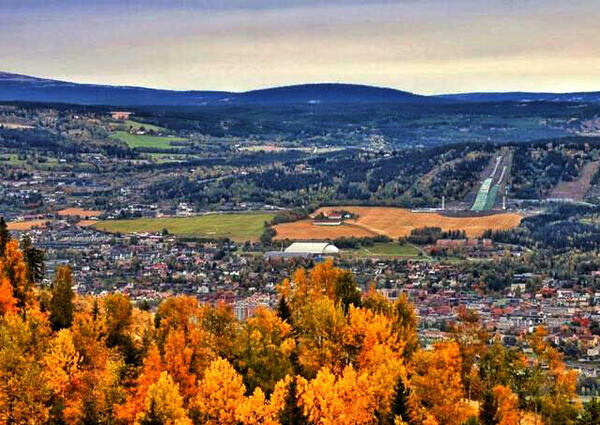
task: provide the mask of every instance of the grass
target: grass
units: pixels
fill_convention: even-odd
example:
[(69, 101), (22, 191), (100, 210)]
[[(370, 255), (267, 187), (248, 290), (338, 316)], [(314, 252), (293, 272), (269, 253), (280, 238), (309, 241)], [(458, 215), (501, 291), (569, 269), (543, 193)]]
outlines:
[(58, 159), (53, 157), (46, 157), (46, 162), (39, 162), (37, 158), (29, 158), (25, 160), (18, 158), (18, 154), (14, 154), (0, 154), (0, 164), (5, 164), (11, 166), (24, 167), (30, 164), (32, 168), (39, 169), (49, 169), (55, 167), (59, 164)]
[(170, 142), (183, 142), (187, 140), (183, 138), (175, 137), (139, 135), (134, 135), (124, 131), (117, 131), (111, 136), (126, 143), (131, 148), (145, 148), (168, 149), (179, 148), (176, 146), (172, 146)]
[(158, 163), (177, 162), (183, 162), (196, 159), (199, 157), (195, 156), (186, 154), (171, 153), (167, 154), (163, 153), (149, 153), (151, 158)]
[(351, 253), (360, 257), (418, 257), (420, 251), (412, 245), (408, 244), (401, 245), (396, 242), (391, 242), (387, 243), (376, 243), (372, 246), (366, 247), (362, 247), (356, 250), (343, 251), (346, 253)]
[(147, 131), (152, 130), (156, 132), (167, 133), (170, 131), (165, 128), (158, 126), (144, 123), (133, 120), (129, 120), (110, 123), (110, 127), (114, 130), (127, 131), (131, 128), (138, 130), (143, 126)]
[(265, 221), (270, 221), (274, 215), (265, 213), (239, 213), (237, 214), (213, 214), (189, 217), (142, 218), (127, 220), (108, 220), (98, 221), (93, 227), (99, 230), (114, 233), (141, 233), (145, 232), (154, 233), (158, 232), (165, 228), (173, 235), (207, 238), (223, 238), (227, 237), (237, 242), (254, 241), (258, 239), (263, 231), (263, 225)]
[(19, 159), (17, 154), (3, 154), (5, 155), (0, 155), (0, 164), (5, 164), (14, 166), (18, 166), (22, 165), (27, 161)]
[(126, 128), (129, 129), (131, 126), (135, 129), (139, 129), (143, 127), (148, 131), (152, 130), (156, 132), (167, 132), (168, 130), (162, 127), (150, 124), (138, 122), (133, 120), (126, 120), (125, 123)]

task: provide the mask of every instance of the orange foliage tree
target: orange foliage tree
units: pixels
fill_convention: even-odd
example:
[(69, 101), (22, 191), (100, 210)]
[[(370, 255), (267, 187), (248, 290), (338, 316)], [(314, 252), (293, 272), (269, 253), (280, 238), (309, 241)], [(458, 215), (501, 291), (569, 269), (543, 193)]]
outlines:
[(422, 405), (426, 406), (428, 410), (435, 418), (440, 425), (460, 425), (470, 416), (474, 414), (464, 400), (464, 391), (461, 380), (461, 360), (459, 346), (454, 342), (440, 342), (435, 345), (432, 351), (420, 351), (415, 354), (414, 365), (414, 372), (410, 379), (415, 395)]

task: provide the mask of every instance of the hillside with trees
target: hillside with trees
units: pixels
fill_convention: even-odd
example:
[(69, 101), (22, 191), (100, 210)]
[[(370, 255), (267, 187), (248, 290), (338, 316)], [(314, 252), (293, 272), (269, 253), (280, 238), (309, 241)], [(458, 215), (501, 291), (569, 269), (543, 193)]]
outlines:
[(334, 267), (330, 260), (316, 265), (312, 270), (298, 269), (290, 280), (283, 281), (279, 287), (279, 303), (276, 309), (260, 308), (245, 322), (236, 321), (229, 306), (201, 304), (191, 297), (169, 297), (153, 312), (133, 305), (127, 296), (117, 292), (94, 298), (75, 295), (70, 268), (59, 267), (49, 288), (38, 285), (44, 255), (25, 240), (20, 245), (3, 231), (0, 261), (0, 424), (216, 424), (438, 424), (442, 425), (543, 423), (548, 424), (598, 424), (598, 402), (581, 406), (575, 396), (576, 373), (566, 367), (560, 354), (546, 340), (542, 327), (523, 337), (517, 348), (507, 348), (483, 328), (477, 315), (464, 309), (450, 330), (450, 338), (423, 348), (417, 338), (415, 309), (403, 295), (393, 303), (372, 289), (364, 294), (357, 290), (352, 272)]

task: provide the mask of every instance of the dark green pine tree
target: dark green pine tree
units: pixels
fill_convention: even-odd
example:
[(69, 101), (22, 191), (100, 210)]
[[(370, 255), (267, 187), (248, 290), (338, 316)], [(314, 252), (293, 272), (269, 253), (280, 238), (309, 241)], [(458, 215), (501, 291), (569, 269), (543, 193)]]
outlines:
[[(277, 308), (277, 314), (279, 318), (287, 323), (292, 326), (292, 335), (296, 340), (297, 334), (294, 325), (292, 317), (292, 312), (290, 307), (285, 298), (285, 296), (281, 295)], [(297, 348), (290, 353), (289, 359), (295, 374), (300, 375), (302, 372), (302, 368), (300, 364), (299, 359)], [(296, 347), (298, 347), (297, 340), (296, 342)]]
[(302, 410), (299, 405), (298, 401), (297, 384), (295, 376), (289, 384), (288, 393), (286, 397), (285, 405), (280, 415), (280, 421), (281, 425), (305, 425), (308, 423), (308, 419), (304, 415)]
[(498, 407), (497, 405), (497, 401), (494, 396), (490, 389), (486, 389), (483, 394), (483, 398), (480, 406), (479, 413), (479, 420), (482, 425), (498, 425), (497, 412)]
[(286, 300), (284, 295), (281, 295), (281, 296), (278, 303), (277, 310), (277, 314), (279, 318), (283, 321), (285, 321), (289, 324), (291, 325), (292, 323), (292, 317), (291, 310)]
[(144, 418), (138, 423), (141, 425), (166, 425), (164, 420), (160, 417), (156, 411), (156, 405), (155, 400), (151, 400), (151, 403), (148, 410), (144, 416)]
[(10, 234), (7, 228), (7, 225), (3, 217), (0, 217), (0, 258), (1, 258), (5, 257), (6, 247), (7, 244), (10, 239)]
[(50, 315), (49, 317), (52, 329), (57, 331), (71, 326), (73, 318), (73, 304), (74, 292), (72, 288), (72, 275), (71, 270), (68, 266), (64, 266), (57, 269), (55, 278), (51, 288), (52, 297), (50, 303)]
[(577, 422), (577, 425), (596, 425), (600, 424), (600, 399), (594, 398), (588, 402), (584, 404), (581, 415)]
[(390, 419), (389, 423), (393, 424), (397, 416), (401, 417), (403, 422), (410, 423), (408, 408), (409, 391), (407, 388), (403, 377), (400, 377), (395, 387), (394, 400), (393, 398), (390, 414)]
[(356, 307), (360, 307), (362, 303), (362, 296), (360, 291), (357, 287), (352, 273), (348, 271), (344, 271), (337, 279), (335, 283), (335, 294), (337, 301), (341, 303), (344, 313), (347, 313), (350, 305), (354, 305)]
[(27, 268), (27, 277), (28, 281), (38, 284), (43, 280), (45, 271), (45, 258), (44, 251), (36, 248), (33, 244), (30, 237), (28, 235), (24, 235), (21, 241), (20, 245)]

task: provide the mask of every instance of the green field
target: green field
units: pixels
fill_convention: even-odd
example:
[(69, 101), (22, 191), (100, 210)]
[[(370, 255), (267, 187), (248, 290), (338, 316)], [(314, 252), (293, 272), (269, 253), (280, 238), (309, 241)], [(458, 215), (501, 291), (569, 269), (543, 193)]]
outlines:
[(412, 245), (408, 244), (402, 245), (396, 242), (390, 242), (388, 243), (376, 243), (372, 246), (366, 247), (362, 247), (356, 250), (344, 250), (343, 253), (349, 253), (361, 257), (418, 257), (420, 252), (419, 250)]
[(30, 164), (32, 168), (37, 169), (49, 169), (57, 166), (59, 163), (58, 159), (53, 157), (45, 157), (45, 161), (41, 162), (36, 158), (29, 158), (26, 160), (19, 159), (17, 154), (11, 154), (0, 154), (0, 164), (4, 164), (12, 166), (24, 167)]
[(135, 129), (139, 129), (143, 126), (147, 131), (152, 130), (156, 132), (168, 132), (168, 130), (162, 127), (150, 124), (138, 122), (133, 120), (126, 120), (125, 123), (126, 128), (128, 129), (131, 127)]
[(130, 127), (136, 130), (142, 129), (140, 128), (143, 127), (147, 130), (152, 130), (156, 132), (165, 133), (169, 133), (168, 129), (158, 126), (150, 124), (140, 122), (133, 120), (127, 120), (125, 121), (114, 122), (110, 124), (110, 125), (113, 130), (120, 131), (129, 131)]
[(136, 135), (130, 134), (125, 131), (117, 131), (111, 136), (126, 143), (131, 148), (145, 148), (168, 149), (175, 149), (180, 148), (177, 146), (172, 146), (170, 142), (182, 142), (187, 140), (183, 138), (162, 136)]
[(265, 221), (270, 221), (275, 214), (263, 213), (239, 213), (237, 214), (213, 214), (190, 217), (143, 218), (126, 220), (102, 220), (92, 226), (96, 229), (113, 233), (156, 233), (166, 228), (171, 234), (185, 236), (207, 238), (223, 238), (227, 237), (237, 242), (254, 241), (258, 239), (263, 231), (263, 225)]
[(186, 154), (172, 153), (164, 154), (166, 153), (149, 153), (149, 155), (152, 159), (158, 163), (177, 162), (181, 162), (190, 161), (198, 158), (198, 156)]

